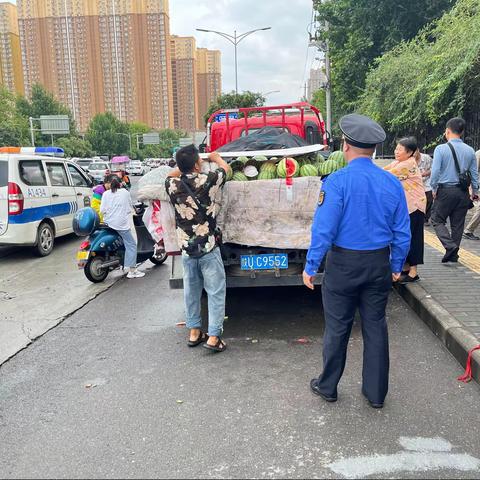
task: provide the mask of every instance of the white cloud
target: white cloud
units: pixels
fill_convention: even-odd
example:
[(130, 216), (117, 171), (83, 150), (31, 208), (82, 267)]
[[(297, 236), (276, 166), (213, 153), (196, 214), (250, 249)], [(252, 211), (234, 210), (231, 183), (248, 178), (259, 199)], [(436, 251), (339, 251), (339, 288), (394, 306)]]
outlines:
[[(280, 89), (280, 93), (268, 95), (268, 104), (298, 101), (303, 93), (302, 89), (308, 40), (307, 28), (311, 20), (312, 8), (312, 0), (217, 0), (213, 2), (209, 0), (170, 0), (171, 31), (176, 35), (195, 35), (198, 47), (204, 47), (222, 50), (223, 88), (225, 92), (235, 88), (234, 71), (234, 47), (228, 41), (217, 35), (209, 33), (195, 32), (196, 27), (232, 33), (236, 29), (239, 34), (257, 28), (271, 26), (272, 30), (255, 33), (244, 40), (238, 47), (239, 81), (239, 90), (250, 90), (264, 92)], [(310, 47), (307, 63), (307, 69), (311, 66), (315, 51)]]

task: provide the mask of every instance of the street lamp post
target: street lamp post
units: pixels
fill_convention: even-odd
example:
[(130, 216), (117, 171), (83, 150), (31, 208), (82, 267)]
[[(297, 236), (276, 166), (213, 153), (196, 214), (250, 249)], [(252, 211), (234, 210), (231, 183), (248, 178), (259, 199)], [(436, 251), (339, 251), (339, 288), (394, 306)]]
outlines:
[(265, 93), (261, 93), (262, 96), (265, 97), (268, 95), (276, 93), (280, 93), (280, 90), (272, 90), (274, 91), (270, 91)]
[(234, 32), (234, 36), (223, 32), (197, 28), (196, 30), (201, 32), (210, 33), (214, 33), (220, 35), (234, 45), (235, 72), (235, 91), (238, 96), (238, 66), (237, 47), (240, 42), (248, 36), (259, 31), (264, 31), (269, 30), (273, 27), (266, 27), (257, 29), (238, 35), (236, 29)]

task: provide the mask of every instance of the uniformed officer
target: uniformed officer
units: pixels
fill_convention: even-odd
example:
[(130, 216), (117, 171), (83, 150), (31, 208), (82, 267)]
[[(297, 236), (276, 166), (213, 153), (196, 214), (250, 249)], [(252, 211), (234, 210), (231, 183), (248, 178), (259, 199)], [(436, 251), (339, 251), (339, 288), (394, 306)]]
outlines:
[(344, 137), (343, 152), (349, 166), (329, 176), (323, 185), (313, 223), (311, 244), (303, 277), (305, 285), (313, 290), (314, 278), (323, 259), (327, 255), (322, 291), (325, 320), (325, 331), (323, 345), (323, 372), (318, 379), (313, 379), (310, 384), (312, 391), (330, 403), (337, 400), (337, 386), (344, 371), (348, 343), (356, 310), (360, 312), (364, 344), (362, 392), (373, 408), (382, 408), (388, 389), (389, 357), (388, 335), (385, 311), (392, 282), (398, 280), (410, 245), (410, 228), (408, 211), (404, 191), (398, 179), (375, 165), (372, 160), (376, 145), (385, 141), (386, 135), (382, 127), (368, 117), (352, 113), (340, 119), (340, 128)]

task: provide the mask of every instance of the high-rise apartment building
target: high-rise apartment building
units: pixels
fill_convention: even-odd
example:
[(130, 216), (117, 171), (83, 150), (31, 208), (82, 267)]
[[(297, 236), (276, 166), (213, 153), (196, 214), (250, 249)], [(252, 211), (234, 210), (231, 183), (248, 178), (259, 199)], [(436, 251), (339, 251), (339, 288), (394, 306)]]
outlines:
[(0, 83), (7, 87), (13, 93), (17, 93), (24, 94), (24, 89), (22, 63), (18, 25), (17, 10), (15, 5), (7, 2), (0, 2)]
[(172, 73), (173, 89), (173, 102), (174, 122), (175, 128), (184, 130), (188, 132), (193, 132), (197, 129), (198, 121), (198, 103), (197, 80), (196, 51), (196, 43), (194, 37), (183, 37), (172, 35), (171, 40)]
[(321, 90), (319, 89), (324, 88), (327, 83), (327, 78), (325, 73), (324, 68), (316, 68), (310, 70), (310, 76), (308, 82), (308, 90), (307, 97), (308, 101), (312, 101), (314, 95), (316, 91)]
[(204, 129), (204, 117), (209, 107), (217, 98), (221, 93), (221, 52), (217, 50), (209, 50), (205, 48), (199, 48), (196, 55), (197, 61), (197, 77), (198, 107), (198, 129)]
[(168, 0), (17, 0), (25, 86), (27, 96), (36, 82), (42, 84), (60, 100), (71, 108), (81, 131), (85, 130), (90, 120), (97, 112), (111, 111), (122, 121), (141, 121), (155, 128), (173, 128), (173, 122), (169, 19), (169, 9)]

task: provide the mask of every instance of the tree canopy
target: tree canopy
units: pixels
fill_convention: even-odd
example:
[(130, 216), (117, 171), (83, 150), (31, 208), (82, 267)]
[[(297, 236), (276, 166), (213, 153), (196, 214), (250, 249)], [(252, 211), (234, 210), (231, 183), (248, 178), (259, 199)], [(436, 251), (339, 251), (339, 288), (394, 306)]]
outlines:
[(319, 21), (329, 23), (328, 31), (319, 32), (321, 38), (329, 40), (332, 64), (332, 86), (334, 97), (334, 109), (338, 114), (352, 111), (359, 96), (363, 93), (366, 75), (376, 59), (403, 41), (412, 39), (425, 25), (438, 18), (454, 4), (453, 0), (379, 0), (328, 0), (324, 1), (316, 0), (315, 5)]
[(368, 75), (365, 90), (358, 105), (358, 110), (372, 116), (384, 125), (392, 134), (399, 135), (413, 132), (427, 143), (436, 140), (444, 127), (444, 123), (450, 116), (463, 115), (477, 111), (479, 106), (480, 68), (480, 37), (474, 33), (480, 31), (480, 3), (476, 0), (459, 0), (454, 8), (429, 28), (424, 29), (415, 39), (402, 43), (377, 61), (376, 66)]
[(211, 104), (204, 118), (206, 124), (211, 114), (218, 110), (223, 109), (243, 108), (261, 106), (265, 105), (265, 97), (263, 97), (261, 93), (246, 91), (238, 95), (233, 92), (220, 95), (215, 102)]
[(111, 113), (107, 113), (97, 114), (90, 123), (85, 136), (86, 140), (90, 143), (94, 151), (100, 155), (107, 155), (112, 156), (125, 154), (129, 149), (128, 129), (128, 125), (122, 122)]

